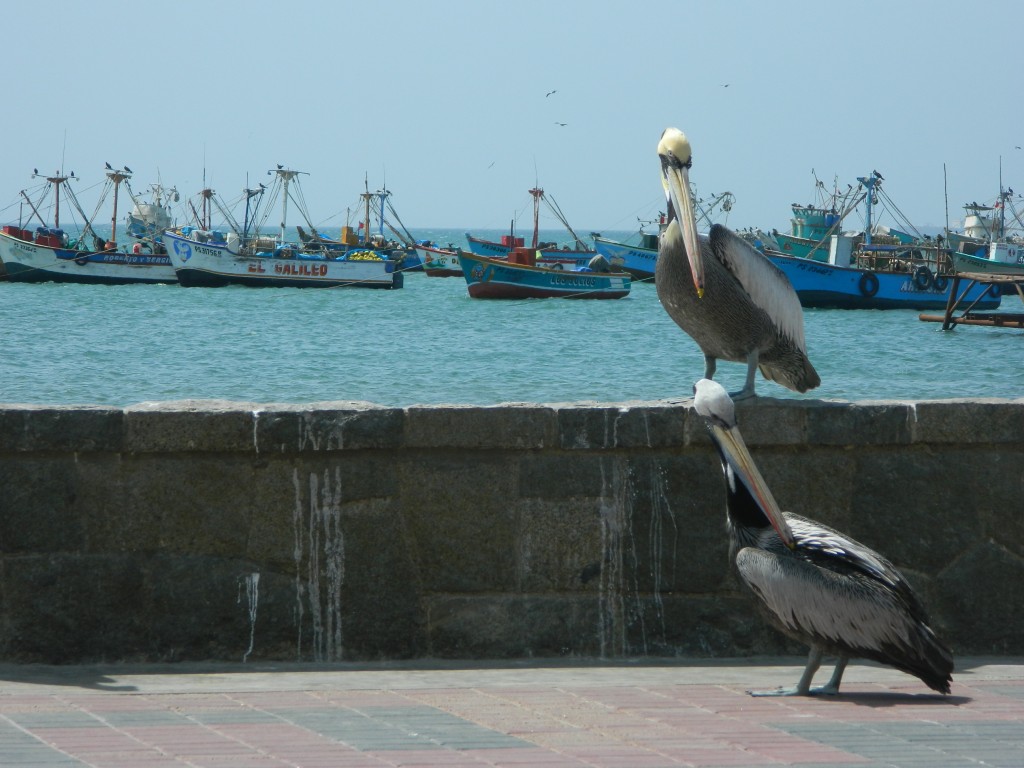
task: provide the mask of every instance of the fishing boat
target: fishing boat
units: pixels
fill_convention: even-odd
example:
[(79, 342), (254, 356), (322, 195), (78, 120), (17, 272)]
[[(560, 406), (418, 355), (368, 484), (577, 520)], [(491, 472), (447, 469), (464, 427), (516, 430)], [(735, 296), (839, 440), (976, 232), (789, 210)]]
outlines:
[(173, 227), (173, 214), (170, 204), (179, 202), (180, 196), (175, 188), (165, 189), (159, 182), (150, 186), (150, 200), (145, 200), (134, 194), (129, 185), (125, 185), (133, 201), (133, 207), (126, 217), (126, 234), (136, 240), (155, 242), (159, 241), (164, 230)]
[(463, 277), (463, 271), (458, 258), (458, 250), (450, 248), (442, 248), (429, 242), (417, 242), (415, 248), (422, 264), (424, 273), (428, 276), (435, 277)]
[(990, 243), (971, 254), (955, 251), (951, 256), (954, 268), (959, 273), (989, 274), (994, 275), (1017, 275), (1024, 276), (1024, 244), (1003, 241)]
[(623, 241), (613, 240), (596, 235), (592, 238), (596, 252), (604, 257), (617, 268), (630, 274), (635, 281), (653, 281), (658, 253), (658, 241), (659, 235), (645, 232), (641, 230), (639, 244), (633, 244)]
[[(8, 280), (12, 282), (56, 282), (90, 284), (173, 283), (176, 279), (173, 267), (160, 241), (151, 236), (140, 236), (129, 251), (119, 250), (117, 243), (117, 218), (118, 190), (123, 183), (130, 190), (131, 173), (128, 169), (116, 170), (107, 165), (107, 179), (96, 208), (98, 212), (109, 193), (113, 191), (113, 212), (110, 238), (102, 238), (97, 235), (68, 182), (77, 179), (73, 174), (56, 173), (44, 178), (48, 183), (44, 195), (52, 189), (54, 197), (54, 217), (52, 226), (46, 225), (40, 211), (42, 200), (34, 201), (22, 190), (22, 195), (40, 223), (34, 231), (21, 225), (4, 227), (0, 233), (0, 258), (3, 262)], [(60, 226), (61, 191), (86, 222), (77, 238), (72, 239)]]
[[(639, 220), (640, 227), (635, 237), (638, 242), (612, 240), (595, 234), (592, 238), (596, 252), (605, 257), (613, 267), (629, 273), (636, 282), (653, 281), (658, 253), (658, 239), (667, 223), (665, 213), (659, 213), (657, 218), (649, 220)], [(735, 202), (735, 198), (731, 191), (719, 194), (712, 194), (707, 199), (697, 198), (695, 203), (698, 225), (710, 228), (713, 216), (719, 212), (729, 213)], [(657, 223), (658, 233), (647, 232), (646, 227)]]
[[(232, 228), (228, 232), (189, 226), (163, 232), (163, 240), (179, 282), (186, 287), (218, 287), (230, 285), (257, 287), (354, 287), (396, 289), (403, 287), (403, 276), (399, 261), (382, 252), (370, 248), (340, 251), (315, 243), (294, 243), (285, 239), (288, 203), (291, 199), (309, 221), (301, 195), (295, 195), (290, 187), (297, 182), (299, 171), (279, 167), (273, 172), (275, 179), (271, 187), (260, 186), (257, 190), (245, 190), (246, 215), (242, 225), (238, 224), (231, 213), (210, 190), (203, 190), (204, 199), (212, 200)], [(276, 236), (261, 235), (258, 219), (263, 197), (268, 190), (270, 203), (280, 197), (282, 204), (280, 229)], [(257, 198), (254, 211), (250, 202)]]
[(504, 259), (496, 259), (459, 251), (458, 256), (467, 285), (469, 295), (474, 298), (518, 299), (533, 298), (602, 299), (618, 299), (628, 295), (631, 287), (631, 278), (628, 273), (596, 271), (589, 268), (570, 270), (539, 266), (536, 262), (536, 251), (530, 248), (517, 248)]
[[(1013, 205), (1013, 188), (1000, 190), (999, 198), (994, 206), (984, 206), (974, 202), (964, 205), (967, 215), (964, 221), (963, 233), (959, 235), (951, 233), (947, 236), (955, 248), (951, 256), (954, 268), (959, 273), (972, 273), (984, 275), (1024, 275), (1024, 243), (1019, 236), (1010, 234), (1006, 222), (1007, 209), (1020, 225), (1021, 218)], [(985, 215), (994, 210), (998, 215)]]
[[(392, 193), (386, 189), (379, 189), (371, 193), (366, 185), (360, 197), (364, 214), (356, 230), (349, 224), (343, 225), (339, 239), (333, 239), (324, 235), (311, 225), (311, 233), (306, 233), (301, 226), (297, 227), (299, 238), (307, 246), (343, 252), (369, 249), (379, 253), (386, 253), (390, 259), (399, 260), (402, 271), (422, 271), (423, 265), (415, 246), (415, 239), (402, 222), (390, 201)], [(377, 231), (372, 233), (372, 215), (376, 217)], [(390, 231), (393, 236), (385, 235), (385, 227)]]
[[(584, 268), (595, 254), (594, 249), (586, 245), (572, 228), (555, 200), (545, 194), (543, 188), (535, 187), (528, 191), (533, 200), (533, 230), (531, 242), (529, 246), (532, 250), (541, 252), (545, 261), (549, 264), (557, 263), (569, 268)], [(508, 235), (502, 235), (500, 242), (492, 241), (476, 237), (467, 232), (465, 236), (471, 253), (496, 258), (507, 257), (514, 249), (526, 247), (525, 238), (515, 235), (514, 226)], [(554, 242), (540, 242), (539, 237), (539, 211), (541, 202), (544, 202), (573, 238), (572, 245), (567, 244), (561, 245)]]
[[(876, 171), (857, 180), (864, 192), (855, 199), (865, 202), (866, 226), (861, 234), (833, 234), (817, 248), (825, 255), (824, 259), (788, 255), (769, 246), (762, 247), (765, 255), (786, 274), (804, 307), (854, 309), (937, 309), (945, 307), (949, 298), (950, 278), (954, 273), (949, 249), (944, 243), (925, 236), (909, 236), (901, 229), (882, 230), (872, 225), (873, 207), (879, 198), (888, 200), (881, 189), (882, 175)], [(978, 300), (978, 309), (995, 309), (1002, 300), (998, 290), (983, 285), (972, 285), (969, 300)], [(899, 210), (889, 201), (888, 210)]]

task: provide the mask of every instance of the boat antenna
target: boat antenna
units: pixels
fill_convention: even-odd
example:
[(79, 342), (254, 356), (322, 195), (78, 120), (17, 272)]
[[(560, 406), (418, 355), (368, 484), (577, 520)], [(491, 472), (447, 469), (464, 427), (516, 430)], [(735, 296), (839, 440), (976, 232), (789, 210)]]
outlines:
[(945, 203), (945, 235), (947, 243), (949, 239), (949, 215), (948, 206), (949, 208), (948, 199), (948, 183), (946, 165), (944, 162), (943, 165), (944, 193)]

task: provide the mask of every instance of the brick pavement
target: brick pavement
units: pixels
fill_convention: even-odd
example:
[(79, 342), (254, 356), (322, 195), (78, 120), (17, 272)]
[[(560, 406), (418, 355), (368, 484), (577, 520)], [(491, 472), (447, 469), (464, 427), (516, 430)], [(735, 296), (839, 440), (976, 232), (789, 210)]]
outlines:
[(935, 695), (913, 678), (880, 667), (858, 664), (848, 669), (842, 696), (826, 698), (753, 698), (744, 691), (794, 684), (800, 674), (800, 659), (713, 661), (454, 663), (295, 665), (180, 665), (156, 667), (0, 667), (0, 766), (152, 768), (191, 766), (206, 768), (514, 766), (528, 768), (701, 766), (835, 768), (1024, 766), (1024, 660), (959, 659), (951, 697)]

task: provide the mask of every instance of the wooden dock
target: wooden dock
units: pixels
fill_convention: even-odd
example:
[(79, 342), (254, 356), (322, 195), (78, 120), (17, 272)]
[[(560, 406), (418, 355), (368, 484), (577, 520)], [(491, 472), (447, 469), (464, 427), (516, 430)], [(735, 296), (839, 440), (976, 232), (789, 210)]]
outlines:
[[(942, 323), (942, 330), (952, 330), (958, 325), (968, 325), (989, 326), (1024, 329), (1024, 313), (1000, 312), (976, 312), (972, 310), (981, 298), (966, 304), (965, 298), (972, 287), (977, 284), (1004, 287), (1011, 284), (1024, 302), (1024, 274), (1012, 275), (985, 273), (957, 273), (952, 276), (952, 283), (944, 315), (922, 314), (918, 316), (921, 321)], [(961, 292), (961, 283), (967, 283)]]

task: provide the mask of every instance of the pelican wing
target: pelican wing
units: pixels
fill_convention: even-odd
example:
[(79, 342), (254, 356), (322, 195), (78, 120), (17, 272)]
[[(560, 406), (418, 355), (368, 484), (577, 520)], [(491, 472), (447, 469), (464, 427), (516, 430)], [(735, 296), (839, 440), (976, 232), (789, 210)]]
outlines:
[(779, 329), (780, 333), (792, 340), (799, 349), (806, 349), (804, 333), (802, 309), (797, 295), (785, 274), (768, 259), (744, 240), (725, 227), (716, 224), (711, 227), (709, 238), (713, 253), (737, 280), (756, 305), (765, 312)]
[(851, 655), (871, 658), (886, 657), (901, 649), (920, 645), (918, 624), (899, 597), (880, 583), (858, 573), (844, 574), (821, 568), (799, 558), (749, 547), (737, 553), (736, 562), (740, 575), (760, 599), (779, 626), (793, 635), (820, 646), (846, 649)]
[(926, 610), (914, 591), (896, 567), (887, 559), (870, 548), (827, 526), (792, 513), (785, 513), (785, 517), (792, 530), (798, 552), (815, 566), (846, 574), (857, 573), (863, 577), (877, 582), (901, 600), (914, 618), (928, 622)]

